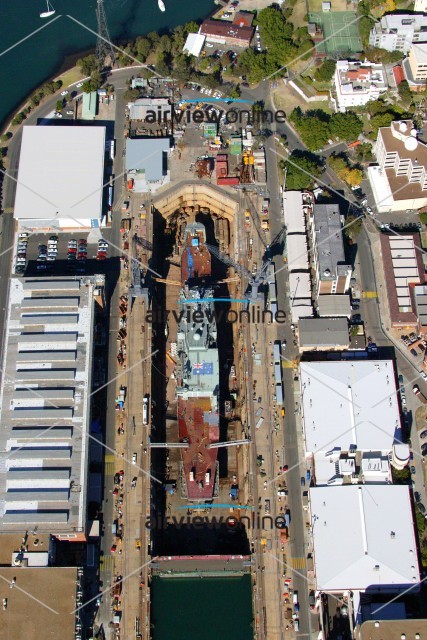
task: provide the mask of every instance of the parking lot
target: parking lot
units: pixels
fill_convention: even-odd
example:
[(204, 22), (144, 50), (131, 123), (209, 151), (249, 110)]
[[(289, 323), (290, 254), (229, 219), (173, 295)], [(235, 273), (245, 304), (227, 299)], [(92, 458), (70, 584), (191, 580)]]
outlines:
[(25, 238), (23, 233), (18, 235), (17, 244), (14, 251), (13, 268), (13, 274), (25, 276), (37, 276), (49, 274), (56, 276), (60, 275), (87, 274), (104, 273), (109, 263), (108, 258), (118, 254), (113, 247), (108, 246), (109, 230), (105, 230), (105, 239), (100, 229), (95, 229), (89, 232), (77, 230), (73, 232), (53, 232), (29, 234)]

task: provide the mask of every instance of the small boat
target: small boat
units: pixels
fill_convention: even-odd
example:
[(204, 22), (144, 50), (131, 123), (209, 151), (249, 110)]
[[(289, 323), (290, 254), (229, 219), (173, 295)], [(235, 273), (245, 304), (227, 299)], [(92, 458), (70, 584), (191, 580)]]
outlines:
[(56, 12), (52, 5), (50, 4), (49, 0), (47, 0), (47, 8), (46, 12), (42, 12), (40, 15), (40, 18), (47, 18), (55, 14)]
[(164, 0), (158, 0), (158, 5), (159, 9), (163, 12), (165, 11), (165, 5), (163, 1)]

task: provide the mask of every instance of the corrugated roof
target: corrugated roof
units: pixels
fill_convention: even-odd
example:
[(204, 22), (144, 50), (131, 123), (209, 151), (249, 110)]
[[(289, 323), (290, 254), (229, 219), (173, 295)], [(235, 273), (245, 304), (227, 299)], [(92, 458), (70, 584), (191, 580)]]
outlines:
[(349, 344), (349, 337), (348, 322), (346, 318), (303, 318), (299, 320), (299, 342), (301, 347), (309, 347), (313, 348), (318, 347), (347, 347)]
[(322, 295), (318, 296), (317, 300), (319, 315), (322, 316), (350, 316), (351, 310), (350, 300), (348, 295), (343, 295), (331, 294), (329, 295)]
[(20, 351), (16, 356), (16, 362), (35, 362), (72, 361), (76, 361), (76, 351), (48, 351), (36, 351), (26, 352)]
[(59, 369), (43, 368), (45, 369), (29, 370), (17, 370), (15, 376), (16, 381), (29, 381), (33, 380), (36, 381), (40, 380), (47, 381), (53, 381), (57, 382), (61, 380), (74, 380), (76, 375), (75, 370), (73, 369)]
[(170, 147), (170, 138), (162, 138), (132, 139), (126, 138), (126, 171), (137, 170), (145, 171), (146, 180), (150, 182), (155, 182), (160, 180), (167, 174), (167, 157)]

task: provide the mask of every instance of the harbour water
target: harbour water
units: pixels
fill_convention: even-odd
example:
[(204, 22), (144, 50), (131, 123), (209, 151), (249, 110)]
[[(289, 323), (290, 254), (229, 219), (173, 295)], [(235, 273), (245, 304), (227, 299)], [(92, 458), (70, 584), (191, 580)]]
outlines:
[[(0, 0), (0, 123), (40, 84), (64, 68), (80, 52), (94, 48), (96, 40), (96, 0), (51, 0), (57, 14), (47, 19), (40, 19), (39, 14), (47, 9), (45, 0)], [(165, 0), (166, 10), (163, 14), (159, 9), (157, 0), (104, 0), (111, 39), (124, 41), (155, 31), (161, 31), (189, 21), (207, 17), (214, 7), (213, 0), (200, 0), (196, 3), (185, 0)]]
[(169, 578), (154, 577), (152, 583), (152, 602), (151, 619), (153, 640), (216, 640), (220, 638), (238, 640), (249, 640), (253, 638), (252, 598), (251, 593), (251, 576), (247, 574), (242, 576), (219, 578), (211, 577)]

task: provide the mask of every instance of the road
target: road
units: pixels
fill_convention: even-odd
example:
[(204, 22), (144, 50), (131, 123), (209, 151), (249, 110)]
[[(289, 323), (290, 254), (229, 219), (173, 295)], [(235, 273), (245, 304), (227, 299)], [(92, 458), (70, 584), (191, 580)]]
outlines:
[[(295, 411), (294, 372), (293, 367), (283, 366), (283, 379), (286, 414), (284, 419), (283, 438), (283, 444), (285, 452), (285, 462), (290, 469), (282, 480), (286, 481), (289, 493), (288, 498), (288, 503), (291, 515), (290, 536), (290, 554), (292, 558), (306, 558), (305, 535), (305, 527), (302, 503), (302, 494), (300, 480), (301, 474), (300, 470), (299, 445), (302, 435), (298, 430)], [(272, 239), (280, 232), (284, 223), (282, 208), (276, 150), (274, 136), (270, 136), (265, 143), (267, 171), (267, 188), (270, 200), (270, 233)], [(278, 309), (285, 310), (287, 317), (286, 323), (277, 325), (277, 331), (278, 339), (286, 345), (284, 365), (292, 361), (299, 354), (294, 344), (294, 336), (291, 327), (289, 300), (287, 294), (289, 290), (287, 269), (284, 268), (282, 256), (275, 257), (278, 301)], [(310, 637), (311, 631), (310, 607), (308, 601), (307, 573), (305, 568), (292, 571), (291, 558), (288, 557), (288, 567), (287, 574), (292, 577), (294, 590), (298, 590), (300, 607), (300, 623), (299, 632)], [(266, 99), (266, 105), (270, 104)]]

